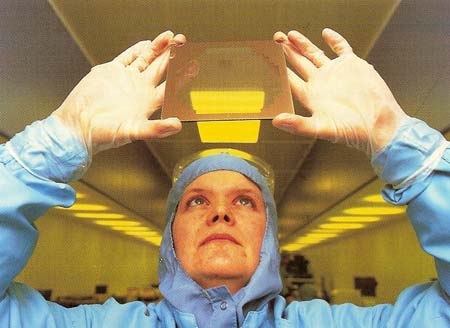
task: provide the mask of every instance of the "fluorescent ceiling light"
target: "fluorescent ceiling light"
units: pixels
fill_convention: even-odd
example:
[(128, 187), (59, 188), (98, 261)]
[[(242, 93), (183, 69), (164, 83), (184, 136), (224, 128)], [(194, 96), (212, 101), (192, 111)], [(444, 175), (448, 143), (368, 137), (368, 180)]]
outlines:
[(281, 247), (281, 249), (285, 251), (296, 251), (301, 249), (305, 247), (305, 245), (295, 244), (288, 244)]
[(299, 237), (294, 240), (294, 243), (305, 243), (318, 242), (326, 240), (328, 238), (322, 237), (312, 237), (302, 236), (304, 237)]
[(104, 211), (110, 209), (107, 206), (99, 204), (81, 203), (77, 203), (72, 206), (73, 207), (68, 208), (58, 207), (61, 209), (73, 211)]
[(375, 222), (381, 220), (381, 217), (371, 216), (336, 216), (328, 218), (328, 221), (333, 222), (349, 222), (347, 223), (356, 222)]
[(345, 214), (358, 215), (392, 215), (401, 214), (405, 212), (405, 207), (383, 206), (378, 206), (376, 207), (360, 207), (350, 208), (343, 211)]
[(77, 212), (72, 215), (78, 218), (83, 218), (102, 219), (121, 219), (125, 218), (125, 215), (117, 213), (104, 213), (92, 212), (94, 213), (88, 212)]
[(378, 203), (386, 203), (386, 202), (380, 194), (372, 194), (374, 195), (370, 195), (363, 198), (364, 201)]
[(360, 223), (325, 223), (323, 224), (322, 224), (318, 227), (325, 229), (358, 229), (364, 227), (364, 224)]
[(309, 233), (305, 236), (308, 237), (327, 238), (331, 238), (339, 235), (336, 233), (316, 233), (310, 232), (312, 233)]
[(141, 223), (136, 221), (120, 220), (95, 220), (97, 221), (93, 221), (97, 224), (107, 226), (137, 226), (141, 225)]
[(190, 91), (190, 97), (193, 110), (198, 114), (225, 114), (248, 113), (260, 113), (264, 105), (265, 95), (264, 91), (244, 91), (214, 90), (203, 90), (201, 91)]
[(158, 232), (154, 231), (125, 231), (125, 234), (135, 236), (142, 236), (149, 237), (158, 236), (159, 234)]
[(163, 238), (159, 236), (157, 237), (152, 237), (142, 238), (147, 241), (148, 241), (157, 246), (160, 246), (162, 239)]
[(258, 141), (260, 126), (260, 120), (246, 120), (244, 121), (219, 121), (197, 122), (197, 126), (199, 131), (200, 139), (202, 143), (255, 143)]
[(149, 227), (141, 226), (113, 226), (112, 229), (119, 231), (150, 231), (150, 229)]
[(335, 233), (337, 234), (342, 232), (346, 230), (340, 229), (314, 229), (310, 231), (313, 233)]

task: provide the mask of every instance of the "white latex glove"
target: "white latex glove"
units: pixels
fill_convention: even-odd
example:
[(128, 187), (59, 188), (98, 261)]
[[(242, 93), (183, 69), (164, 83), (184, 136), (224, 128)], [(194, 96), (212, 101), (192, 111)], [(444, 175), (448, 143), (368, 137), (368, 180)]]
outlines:
[(343, 37), (331, 29), (324, 29), (322, 35), (325, 41), (338, 57), (332, 60), (327, 57), (323, 52), (304, 36), (296, 31), (289, 32), (287, 36), (281, 32), (276, 32), (273, 39), (281, 44), (288, 60), (299, 75), (288, 69), (288, 76), (293, 94), (311, 114), (311, 117), (282, 113), (273, 119), (274, 126), (292, 133), (329, 140), (333, 142), (340, 142), (364, 151), (372, 156), (388, 144), (403, 121), (408, 118), (396, 101), (387, 85), (371, 65), (354, 54), (351, 47)]
[(129, 48), (110, 62), (93, 67), (90, 73), (85, 76), (73, 90), (58, 109), (52, 114), (60, 120), (64, 126), (72, 130), (85, 145), (90, 156), (102, 150), (120, 146), (135, 140), (166, 137), (181, 131), (181, 122), (176, 118), (170, 118), (163, 120), (147, 120), (163, 103), (165, 89), (165, 83), (158, 85), (168, 65), (171, 46), (186, 42), (184, 35), (174, 36), (173, 32), (168, 31), (161, 34), (153, 41), (142, 41)]

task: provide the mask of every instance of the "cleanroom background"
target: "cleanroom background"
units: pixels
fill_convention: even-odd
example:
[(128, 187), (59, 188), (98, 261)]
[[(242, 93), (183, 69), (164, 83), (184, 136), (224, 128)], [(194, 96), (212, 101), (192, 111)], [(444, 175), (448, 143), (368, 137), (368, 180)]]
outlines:
[[(294, 243), (317, 225), (352, 208), (386, 206), (381, 203), (365, 200), (379, 192), (383, 184), (375, 176), (365, 155), (344, 146), (289, 135), (272, 128), (269, 122), (263, 122), (259, 142), (255, 144), (201, 144), (195, 125), (186, 123), (181, 134), (162, 140), (136, 143), (95, 155), (92, 167), (82, 180), (73, 185), (80, 195), (78, 203), (104, 206), (106, 213), (115, 213), (146, 226), (156, 236), (148, 240), (93, 223), (90, 219), (74, 217), (75, 211), (53, 209), (35, 223), (41, 232), (37, 248), (25, 270), (17, 279), (39, 289), (53, 289), (53, 296), (92, 294), (96, 284), (108, 284), (110, 294), (124, 295), (128, 287), (144, 287), (157, 283), (158, 239), (163, 229), (165, 201), (171, 182), (171, 173), (175, 163), (183, 157), (200, 150), (229, 146), (259, 156), (272, 165), (275, 172), (275, 196), (279, 210), (279, 238), (283, 251), (307, 256), (317, 285), (323, 277), (329, 290), (352, 290), (354, 276), (374, 276), (378, 283), (375, 303), (394, 302), (397, 295), (407, 286), (436, 278), (433, 259), (421, 250), (405, 213), (383, 215), (381, 220), (304, 247)], [(371, 62), (389, 85), (400, 104), (408, 114), (424, 120), (439, 131), (446, 132), (450, 124), (450, 2), (446, 0), (337, 0), (319, 1), (295, 0), (191, 1), (178, 0), (94, 1), (44, 0), (26, 1), (1, 0), (0, 5), (0, 132), (2, 143), (35, 120), (44, 118), (57, 108), (75, 85), (94, 65), (107, 61), (138, 40), (151, 39), (166, 29), (185, 34), (192, 41), (270, 40), (274, 32), (296, 29), (304, 33), (332, 56), (320, 39), (321, 29), (331, 27), (345, 36), (358, 54)], [(304, 109), (295, 101), (296, 112), (304, 114)]]

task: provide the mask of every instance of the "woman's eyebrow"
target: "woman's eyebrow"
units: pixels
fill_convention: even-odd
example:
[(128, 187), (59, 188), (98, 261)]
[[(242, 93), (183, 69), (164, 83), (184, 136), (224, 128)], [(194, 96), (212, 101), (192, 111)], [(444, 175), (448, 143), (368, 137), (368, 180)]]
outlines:
[(245, 188), (237, 188), (239, 189), (234, 189), (229, 191), (229, 194), (238, 194), (245, 195), (260, 199), (263, 201), (263, 196), (259, 189)]
[(208, 192), (208, 189), (202, 188), (193, 188), (189, 189), (189, 188), (185, 190), (182, 197), (184, 197), (186, 195), (194, 193), (203, 193)]
[[(232, 194), (240, 193), (244, 193), (258, 195), (260, 194), (259, 190), (257, 188), (256, 190), (251, 188), (230, 188), (230, 190), (227, 190), (227, 193), (234, 193)], [(185, 195), (193, 193), (198, 193), (213, 192), (215, 191), (210, 189), (204, 188), (193, 188), (189, 189), (186, 189), (183, 195)]]

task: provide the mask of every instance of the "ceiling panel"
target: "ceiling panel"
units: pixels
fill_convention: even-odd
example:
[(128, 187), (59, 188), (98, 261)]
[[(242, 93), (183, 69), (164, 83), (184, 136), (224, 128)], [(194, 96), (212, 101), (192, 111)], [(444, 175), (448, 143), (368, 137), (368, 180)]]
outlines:
[(388, 84), (392, 90), (402, 108), (410, 114), (427, 121), (435, 128), (441, 130), (450, 123), (449, 95), (450, 85), (450, 0), (433, 0), (429, 1), (409, 0), (401, 3), (382, 35), (371, 52), (368, 58)]
[(27, 1), (1, 0), (0, 5), (0, 126), (0, 131), (9, 136), (23, 129), (26, 124), (45, 117), (58, 107), (77, 82), (92, 68), (68, 32), (55, 15), (48, 3), (44, 1)]
[(163, 0), (153, 1), (142, 0), (128, 1), (110, 1), (106, 0), (84, 1), (50, 0), (50, 2), (61, 19), (92, 63), (95, 64), (110, 60), (121, 51), (138, 40), (153, 38), (162, 31), (171, 30), (177, 33), (183, 33), (192, 41), (270, 40), (274, 32), (281, 30), (286, 32), (294, 28), (308, 33), (314, 40), (320, 41), (320, 31), (327, 26), (333, 27), (347, 36), (358, 53), (365, 55), (369, 50), (397, 5), (399, 0), (328, 0), (324, 1), (304, 0), (300, 1), (296, 0), (201, 0), (193, 1), (179, 0), (167, 1)]

